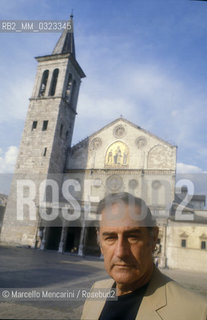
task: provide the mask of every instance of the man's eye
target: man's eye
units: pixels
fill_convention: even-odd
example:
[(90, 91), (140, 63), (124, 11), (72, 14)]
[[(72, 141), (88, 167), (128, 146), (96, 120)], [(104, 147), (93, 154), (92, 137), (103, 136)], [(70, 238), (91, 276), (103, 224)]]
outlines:
[(115, 241), (116, 238), (112, 236), (109, 236), (105, 238), (105, 242), (106, 241), (110, 242)]

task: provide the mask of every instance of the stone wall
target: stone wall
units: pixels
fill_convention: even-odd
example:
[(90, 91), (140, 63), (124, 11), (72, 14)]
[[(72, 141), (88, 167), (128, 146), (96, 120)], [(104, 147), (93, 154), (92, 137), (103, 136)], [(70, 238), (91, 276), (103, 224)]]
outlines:
[[(207, 264), (207, 249), (201, 249), (201, 241), (206, 241), (207, 245), (207, 225), (199, 223), (194, 222), (169, 221), (167, 229), (167, 264), (169, 268), (175, 268), (184, 270), (188, 270), (200, 272), (207, 272), (206, 266)], [(186, 239), (186, 247), (181, 247), (181, 241)]]

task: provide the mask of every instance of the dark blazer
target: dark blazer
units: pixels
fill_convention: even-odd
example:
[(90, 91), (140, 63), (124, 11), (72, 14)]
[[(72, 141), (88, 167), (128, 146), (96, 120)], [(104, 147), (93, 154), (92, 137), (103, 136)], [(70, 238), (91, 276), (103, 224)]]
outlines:
[[(207, 299), (206, 299), (187, 290), (182, 287), (176, 282), (162, 274), (157, 268), (155, 268), (153, 274), (146, 291), (137, 314), (136, 320), (207, 320)], [(87, 300), (85, 302), (81, 319), (84, 320), (98, 320), (106, 300)], [(93, 286), (91, 290), (94, 288), (111, 288), (114, 282), (112, 279), (97, 281)]]

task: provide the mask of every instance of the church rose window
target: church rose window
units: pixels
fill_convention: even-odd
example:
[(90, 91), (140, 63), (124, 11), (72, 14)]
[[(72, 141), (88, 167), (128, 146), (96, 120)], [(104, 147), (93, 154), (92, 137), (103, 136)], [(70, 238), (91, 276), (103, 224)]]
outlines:
[(107, 178), (106, 183), (107, 190), (108, 189), (112, 192), (116, 192), (120, 190), (122, 188), (123, 184), (123, 180), (121, 176), (114, 174)]
[(55, 69), (53, 72), (51, 84), (50, 89), (50, 94), (48, 95), (53, 96), (55, 95), (55, 93), (57, 82), (59, 71), (59, 69)]
[(43, 73), (40, 87), (39, 94), (40, 97), (45, 95), (45, 92), (48, 78), (49, 74), (49, 70), (45, 70)]
[(126, 132), (125, 128), (121, 125), (119, 125), (115, 127), (113, 131), (113, 135), (117, 138), (123, 138), (121, 137), (125, 136)]

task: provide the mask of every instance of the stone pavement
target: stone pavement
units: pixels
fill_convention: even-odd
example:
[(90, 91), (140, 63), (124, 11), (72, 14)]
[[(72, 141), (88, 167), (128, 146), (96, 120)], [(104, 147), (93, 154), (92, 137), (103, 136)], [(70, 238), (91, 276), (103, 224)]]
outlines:
[(161, 271), (171, 278), (173, 279), (183, 286), (192, 291), (193, 291), (198, 294), (202, 295), (207, 298), (207, 273), (199, 273), (201, 272), (196, 273), (192, 271), (187, 271), (175, 269), (174, 270), (170, 269), (162, 269)]
[[(107, 276), (103, 266), (103, 261), (97, 258), (82, 258), (65, 254), (60, 254), (55, 251), (42, 251), (33, 249), (10, 247), (4, 247), (0, 246), (0, 255), (1, 259), (0, 270), (0, 278), (1, 288), (33, 288), (53, 291), (54, 290), (62, 291), (68, 289), (70, 290), (75, 289), (90, 288), (95, 279), (103, 279)], [(83, 304), (84, 300), (66, 301), (59, 301), (22, 301), (14, 302), (6, 301), (0, 303), (0, 319), (80, 319)]]
[[(63, 255), (53, 251), (41, 251), (33, 249), (10, 247), (4, 247), (0, 246), (1, 265), (0, 266), (0, 278), (1, 288), (17, 288), (59, 290), (88, 288), (89, 289), (94, 281), (106, 278), (107, 276), (104, 270), (103, 262), (99, 258), (79, 257), (65, 254)], [(83, 304), (84, 300), (60, 301), (24, 301), (12, 302), (5, 300), (0, 303), (0, 319), (80, 319)], [(173, 270), (161, 270), (165, 273), (187, 287), (199, 293), (207, 296), (207, 274), (196, 273), (187, 271)]]

